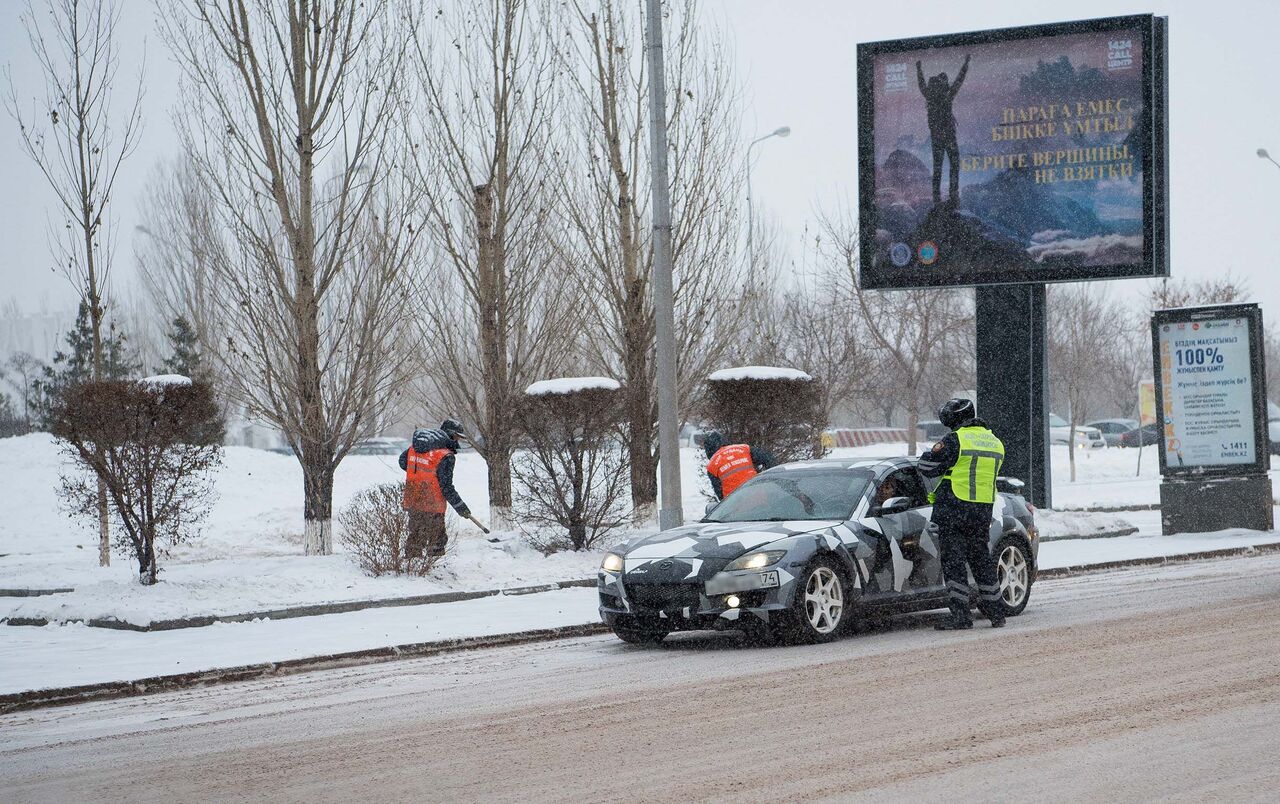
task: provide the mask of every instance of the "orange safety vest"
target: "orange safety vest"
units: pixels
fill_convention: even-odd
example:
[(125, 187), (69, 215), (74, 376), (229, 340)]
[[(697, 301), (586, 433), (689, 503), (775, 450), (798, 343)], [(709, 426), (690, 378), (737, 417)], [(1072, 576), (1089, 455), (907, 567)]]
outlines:
[(758, 475), (751, 457), (749, 444), (736, 444), (722, 447), (713, 455), (707, 465), (707, 472), (720, 481), (723, 497), (727, 498), (730, 494), (744, 483)]
[(437, 468), (445, 457), (452, 454), (452, 450), (441, 448), (420, 454), (410, 447), (407, 455), (406, 468), (406, 480), (402, 506), (404, 510), (422, 513), (444, 514), (446, 510), (446, 505), (437, 474)]

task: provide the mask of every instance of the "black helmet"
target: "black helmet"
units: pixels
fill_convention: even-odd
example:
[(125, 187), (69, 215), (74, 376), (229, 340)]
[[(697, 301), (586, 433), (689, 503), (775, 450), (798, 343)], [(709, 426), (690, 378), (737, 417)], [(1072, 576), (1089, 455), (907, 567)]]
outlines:
[(953, 430), (958, 429), (962, 424), (976, 417), (976, 410), (974, 404), (971, 400), (962, 398), (954, 398), (949, 400), (941, 406), (938, 412), (938, 417), (941, 423), (946, 427)]
[(719, 432), (711, 431), (704, 434), (702, 442), (707, 458), (711, 458), (724, 444), (723, 436)]
[(467, 435), (461, 423), (452, 419), (445, 419), (442, 423), (439, 429), (448, 435), (452, 439), (467, 438)]

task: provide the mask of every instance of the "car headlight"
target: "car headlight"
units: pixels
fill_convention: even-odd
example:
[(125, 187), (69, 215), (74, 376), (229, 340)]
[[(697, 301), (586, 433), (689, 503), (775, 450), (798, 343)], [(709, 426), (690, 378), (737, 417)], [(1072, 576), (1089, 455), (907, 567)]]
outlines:
[(725, 567), (725, 571), (761, 569), (776, 563), (785, 556), (786, 550), (773, 550), (748, 553), (733, 561)]
[(621, 572), (623, 568), (623, 559), (620, 555), (611, 552), (606, 554), (601, 565), (601, 569), (606, 572)]

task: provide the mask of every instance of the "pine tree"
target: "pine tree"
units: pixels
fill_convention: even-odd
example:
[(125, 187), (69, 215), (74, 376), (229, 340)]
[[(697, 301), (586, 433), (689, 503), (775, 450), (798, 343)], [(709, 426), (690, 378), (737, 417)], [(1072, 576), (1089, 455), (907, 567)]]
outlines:
[[(56, 351), (51, 365), (43, 367), (43, 379), (38, 381), (42, 419), (46, 419), (49, 408), (71, 388), (93, 379), (93, 340), (89, 305), (83, 301), (79, 305), (76, 321), (65, 337), (67, 351)], [(128, 347), (126, 335), (111, 322), (102, 338), (103, 380), (120, 380), (138, 376), (141, 366)]]
[(172, 355), (164, 361), (163, 368), (168, 373), (183, 375), (194, 379), (203, 374), (203, 362), (196, 334), (189, 321), (183, 316), (179, 316), (171, 322), (172, 329), (166, 334), (173, 350)]

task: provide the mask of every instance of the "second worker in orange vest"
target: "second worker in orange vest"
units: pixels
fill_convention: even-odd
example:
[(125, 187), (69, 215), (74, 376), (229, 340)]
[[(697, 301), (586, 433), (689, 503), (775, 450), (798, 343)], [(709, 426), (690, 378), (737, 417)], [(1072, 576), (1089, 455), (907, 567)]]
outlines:
[(703, 437), (703, 446), (708, 458), (707, 471), (713, 489), (718, 499), (722, 500), (761, 471), (776, 465), (776, 459), (765, 449), (744, 444), (724, 445), (724, 438), (718, 432), (710, 432)]
[(426, 548), (428, 556), (443, 556), (448, 538), (445, 528), (446, 503), (451, 505), (463, 519), (469, 517), (471, 512), (454, 487), (453, 480), (456, 453), (460, 447), (457, 439), (466, 437), (460, 424), (452, 420), (446, 420), (438, 430), (420, 429), (414, 431), (411, 448), (401, 454), (399, 464), (406, 472), (405, 488), (402, 506), (409, 514), (409, 525), (405, 548), (406, 557), (420, 558)]

